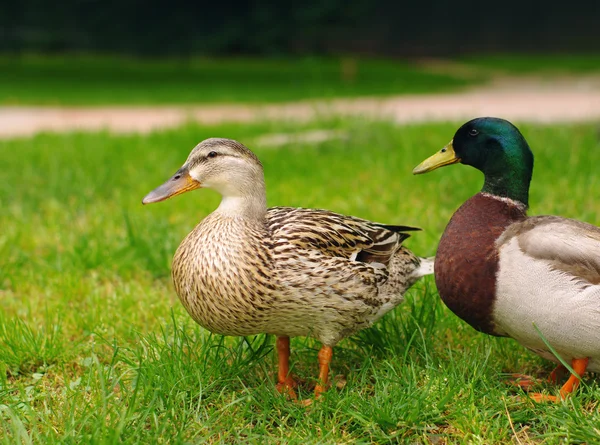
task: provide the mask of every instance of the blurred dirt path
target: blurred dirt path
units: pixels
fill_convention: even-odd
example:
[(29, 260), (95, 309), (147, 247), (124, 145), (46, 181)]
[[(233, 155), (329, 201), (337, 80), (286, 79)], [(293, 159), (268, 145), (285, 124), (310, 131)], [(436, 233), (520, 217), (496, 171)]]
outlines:
[(281, 104), (261, 105), (234, 105), (162, 106), (132, 107), (124, 106), (96, 107), (0, 107), (0, 138), (27, 136), (43, 131), (62, 132), (76, 130), (105, 130), (118, 133), (145, 132), (177, 126), (189, 120), (211, 125), (222, 122), (246, 122), (263, 119), (276, 120), (306, 120), (333, 115), (349, 115), (388, 119), (401, 123), (432, 121), (463, 121), (473, 117), (486, 115), (503, 117), (513, 121), (554, 122), (569, 122), (600, 121), (600, 77), (584, 77), (549, 80), (533, 79), (511, 79), (499, 80), (490, 85), (462, 92), (430, 95), (412, 95), (378, 98), (339, 99), (327, 101), (307, 101)]

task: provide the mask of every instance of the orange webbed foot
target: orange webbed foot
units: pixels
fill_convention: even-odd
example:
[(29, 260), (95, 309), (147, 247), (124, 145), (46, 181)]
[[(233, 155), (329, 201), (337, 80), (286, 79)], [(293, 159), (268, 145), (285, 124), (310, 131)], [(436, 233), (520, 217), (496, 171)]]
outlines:
[(531, 393), (527, 395), (530, 399), (537, 403), (541, 403), (550, 402), (555, 403), (559, 401), (560, 400), (558, 397), (550, 395), (539, 393)]
[(290, 399), (295, 400), (298, 398), (295, 389), (298, 385), (294, 379), (289, 377), (282, 382), (277, 383), (276, 388), (278, 392), (284, 395), (287, 395)]
[[(573, 359), (571, 365), (572, 368), (575, 373), (570, 375), (570, 377), (560, 390), (560, 396), (554, 396), (538, 393), (533, 393), (528, 396), (537, 403), (549, 402), (556, 403), (567, 398), (577, 387), (579, 385), (581, 377), (585, 372), (590, 358), (584, 358), (582, 359)], [(553, 370), (549, 377), (549, 381), (556, 383), (560, 375), (566, 368), (560, 364), (555, 370)]]
[(525, 374), (513, 373), (508, 377), (507, 382), (508, 384), (520, 387), (525, 391), (530, 391), (532, 387), (537, 386), (540, 382), (540, 380), (534, 377)]

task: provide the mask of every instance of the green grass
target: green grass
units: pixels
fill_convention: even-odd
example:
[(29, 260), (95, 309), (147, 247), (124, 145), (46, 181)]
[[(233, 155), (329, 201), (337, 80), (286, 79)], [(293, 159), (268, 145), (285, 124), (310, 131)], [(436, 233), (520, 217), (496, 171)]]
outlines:
[(111, 56), (84, 55), (54, 56), (29, 55), (19, 56), (0, 55), (0, 105), (70, 105), (74, 106), (224, 103), (260, 103), (343, 97), (376, 96), (399, 94), (417, 94), (454, 91), (491, 80), (495, 75), (572, 75), (600, 73), (600, 55), (562, 55), (552, 56), (530, 55), (483, 55), (458, 59), (461, 65), (455, 66), (450, 62), (446, 68), (416, 62), (357, 58), (324, 58), (320, 57), (256, 59), (240, 58), (139, 59)]
[(347, 67), (353, 63), (344, 58), (264, 59), (206, 59), (200, 58), (164, 60), (144, 60), (128, 58), (88, 56), (26, 56), (22, 57), (2, 56), (0, 60), (0, 104), (85, 105), (126, 104), (180, 104), (238, 102), (256, 103), (289, 101), (305, 99), (436, 92), (458, 89), (474, 82), (449, 74), (430, 73), (426, 68), (397, 61), (354, 59), (355, 67)]
[[(455, 165), (425, 176), (413, 177), (410, 169), (451, 139), (457, 125), (446, 124), (397, 127), (390, 124), (353, 120), (341, 120), (300, 125), (263, 123), (251, 126), (190, 127), (144, 136), (112, 136), (105, 134), (40, 135), (33, 138), (0, 142), (2, 165), (0, 183), (0, 442), (8, 444), (216, 443), (516, 443), (595, 443), (600, 433), (600, 385), (588, 375), (578, 393), (559, 405), (538, 405), (517, 398), (524, 395), (501, 382), (502, 373), (515, 371), (544, 376), (553, 366), (509, 340), (480, 335), (449, 312), (439, 300), (431, 276), (417, 285), (407, 294), (407, 301), (372, 328), (342, 342), (334, 351), (333, 373), (346, 376), (346, 386), (329, 390), (322, 401), (307, 409), (290, 402), (274, 391), (273, 338), (224, 338), (211, 334), (194, 324), (178, 302), (169, 279), (169, 262), (181, 238), (219, 203), (213, 192), (199, 191), (144, 208), (140, 199), (179, 167), (195, 143), (209, 136), (235, 137), (253, 147), (265, 165), (269, 204), (327, 208), (384, 222), (422, 226), (426, 230), (414, 234), (405, 244), (421, 255), (433, 255), (440, 235), (454, 209), (482, 186), (480, 173)], [(537, 158), (531, 197), (531, 214), (554, 213), (600, 224), (598, 201), (600, 150), (597, 129), (592, 126), (522, 126)], [(256, 147), (255, 138), (270, 132), (298, 132), (308, 128), (331, 128), (347, 131), (348, 137), (309, 146), (296, 143), (277, 149)], [(317, 342), (299, 338), (292, 341), (294, 372), (309, 382), (316, 374)]]

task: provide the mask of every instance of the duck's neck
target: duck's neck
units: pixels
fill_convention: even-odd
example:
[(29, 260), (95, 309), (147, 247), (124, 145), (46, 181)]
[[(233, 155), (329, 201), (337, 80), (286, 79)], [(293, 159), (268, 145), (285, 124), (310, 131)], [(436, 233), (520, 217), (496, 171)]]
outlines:
[(507, 198), (522, 203), (528, 208), (528, 199), (530, 184), (532, 177), (533, 163), (533, 159), (529, 162), (522, 161), (520, 158), (509, 158), (505, 163), (492, 165), (483, 170), (485, 178), (482, 192), (502, 198)]
[(248, 220), (264, 221), (267, 209), (266, 194), (266, 189), (262, 173), (262, 169), (255, 171), (245, 171), (237, 172), (236, 180), (232, 181), (222, 182), (209, 186), (219, 193), (222, 197), (221, 203), (214, 213), (222, 217), (231, 218), (242, 218)]
[(516, 178), (503, 176), (501, 177), (490, 177), (486, 176), (484, 185), (481, 191), (490, 195), (502, 198), (507, 198), (514, 201), (518, 201), (528, 207), (529, 182), (530, 178), (526, 181), (522, 180), (516, 180)]
[(259, 196), (239, 195), (241, 196), (223, 196), (220, 204), (215, 212), (224, 217), (233, 218), (242, 218), (251, 220), (262, 221), (265, 217), (267, 209), (266, 196), (263, 194)]

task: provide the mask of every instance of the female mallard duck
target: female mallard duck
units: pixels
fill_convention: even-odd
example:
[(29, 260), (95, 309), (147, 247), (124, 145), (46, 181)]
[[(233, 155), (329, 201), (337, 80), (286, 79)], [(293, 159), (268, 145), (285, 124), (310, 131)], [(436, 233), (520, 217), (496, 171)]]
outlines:
[(403, 232), (420, 229), (403, 226), (389, 226), (323, 210), (282, 207), (267, 208), (263, 169), (259, 159), (245, 146), (233, 140), (212, 138), (203, 141), (193, 149), (185, 163), (168, 181), (151, 192), (143, 200), (144, 204), (157, 202), (196, 188), (211, 188), (223, 195), (219, 207), (195, 227), (176, 250), (172, 266), (172, 275), (176, 291), (182, 303), (195, 321), (214, 333), (243, 336), (264, 333), (276, 335), (279, 359), (278, 388), (294, 397), (295, 383), (289, 374), (289, 336), (313, 336), (323, 344), (318, 356), (320, 371), (315, 393), (319, 395), (326, 385), (332, 349), (341, 339), (367, 327), (402, 301), (402, 295), (417, 279), (432, 272), (433, 260), (419, 258), (400, 244), (410, 235)]
[[(512, 337), (527, 348), (547, 359), (559, 362), (547, 344), (551, 345), (562, 359), (570, 363), (574, 372), (559, 393), (563, 397), (574, 390), (585, 370), (600, 371), (600, 228), (580, 221), (553, 216), (527, 217), (528, 196), (533, 167), (533, 155), (525, 139), (516, 127), (506, 120), (494, 118), (478, 118), (468, 122), (458, 129), (452, 141), (439, 152), (422, 162), (412, 173), (419, 174), (458, 162), (475, 167), (485, 174), (483, 190), (465, 202), (452, 217), (440, 241), (435, 262), (435, 279), (441, 298), (454, 313), (478, 330), (492, 335)], [(535, 400), (558, 400), (554, 397), (533, 394)]]

